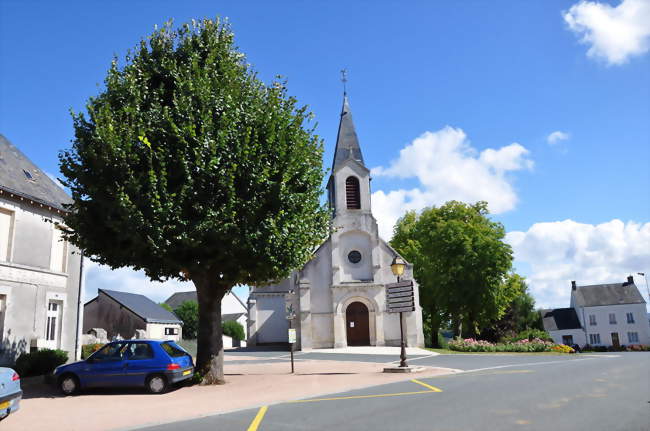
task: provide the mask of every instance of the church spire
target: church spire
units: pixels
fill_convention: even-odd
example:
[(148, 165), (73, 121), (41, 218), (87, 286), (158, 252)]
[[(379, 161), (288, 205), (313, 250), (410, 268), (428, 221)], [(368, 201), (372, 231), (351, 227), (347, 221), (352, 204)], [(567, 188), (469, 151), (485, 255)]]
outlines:
[[(365, 167), (362, 155), (353, 121), (348, 99), (346, 91), (344, 97), (343, 104), (339, 126), (336, 146), (332, 168), (332, 172), (336, 170), (338, 166), (347, 160), (352, 159), (358, 162)], [(345, 83), (345, 74), (344, 81)]]

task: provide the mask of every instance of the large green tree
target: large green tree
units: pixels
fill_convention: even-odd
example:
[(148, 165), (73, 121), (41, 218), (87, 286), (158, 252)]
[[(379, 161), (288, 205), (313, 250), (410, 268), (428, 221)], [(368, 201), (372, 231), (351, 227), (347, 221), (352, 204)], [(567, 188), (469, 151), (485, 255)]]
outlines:
[(105, 80), (105, 89), (87, 102), (87, 113), (73, 114), (75, 137), (72, 148), (60, 153), (60, 167), (74, 200), (64, 221), (69, 228), (68, 239), (96, 261), (114, 268), (129, 267), (143, 271), (153, 280), (175, 279), (192, 281), (196, 287), (199, 307), (197, 369), (206, 384), (223, 382), (223, 353), (220, 303), (224, 294), (236, 284), (256, 285), (283, 278), (310, 258), (313, 249), (327, 234), (328, 216), (320, 201), (322, 177), (322, 142), (309, 125), (310, 113), (287, 94), (284, 83), (276, 80), (268, 86), (261, 82), (234, 45), (234, 36), (228, 25), (216, 20), (207, 19), (173, 28), (170, 22), (158, 29), (129, 53), (123, 66), (115, 58)]
[(535, 309), (535, 301), (530, 293), (524, 277), (514, 273), (510, 273), (505, 281), (515, 295), (506, 307), (502, 316), (488, 327), (481, 329), (481, 338), (496, 342), (505, 337), (512, 336), (523, 331), (533, 329), (540, 330), (544, 330), (539, 311)]
[(479, 328), (500, 317), (516, 293), (512, 284), (505, 281), (512, 264), (512, 251), (510, 246), (504, 242), (505, 231), (502, 225), (488, 218), (487, 203), (481, 202), (470, 205), (455, 201), (451, 201), (439, 207), (427, 208), (419, 214), (408, 212), (396, 224), (391, 245), (414, 265), (414, 275), (420, 287), (421, 303), (430, 322), (433, 346), (438, 346), (437, 334), (442, 322), (452, 320), (458, 336), (462, 322), (465, 326), (465, 332), (471, 335), (477, 334)]

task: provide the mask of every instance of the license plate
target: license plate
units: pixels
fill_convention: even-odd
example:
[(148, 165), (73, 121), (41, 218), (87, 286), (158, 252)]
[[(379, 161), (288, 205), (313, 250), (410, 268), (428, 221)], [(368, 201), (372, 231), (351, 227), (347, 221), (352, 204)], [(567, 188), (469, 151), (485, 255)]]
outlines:
[(189, 375), (191, 372), (191, 370), (185, 370), (187, 371), (183, 371), (182, 375), (185, 376), (185, 375)]
[(5, 401), (7, 402), (0, 403), (0, 410), (3, 410), (9, 407), (10, 405), (10, 401)]

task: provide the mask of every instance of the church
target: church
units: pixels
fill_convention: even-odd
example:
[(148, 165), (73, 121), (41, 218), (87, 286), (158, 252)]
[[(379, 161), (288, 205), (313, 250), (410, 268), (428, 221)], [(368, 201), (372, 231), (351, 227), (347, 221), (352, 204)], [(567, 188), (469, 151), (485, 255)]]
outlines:
[[(365, 166), (346, 92), (342, 107), (334, 159), (327, 187), (329, 204), (332, 211), (332, 234), (314, 253), (314, 257), (301, 269), (293, 272), (290, 277), (277, 284), (251, 288), (248, 305), (248, 346), (287, 344), (289, 327), (296, 329), (296, 349), (339, 348), (349, 346), (400, 346), (400, 314), (406, 343), (410, 347), (424, 347), (422, 317), (417, 283), (413, 280), (415, 311), (400, 313), (387, 312), (386, 284), (396, 282), (390, 266), (394, 258), (400, 256), (390, 245), (378, 236), (378, 226), (371, 210), (370, 170)], [(411, 264), (407, 264), (401, 280), (413, 279), (413, 269)]]

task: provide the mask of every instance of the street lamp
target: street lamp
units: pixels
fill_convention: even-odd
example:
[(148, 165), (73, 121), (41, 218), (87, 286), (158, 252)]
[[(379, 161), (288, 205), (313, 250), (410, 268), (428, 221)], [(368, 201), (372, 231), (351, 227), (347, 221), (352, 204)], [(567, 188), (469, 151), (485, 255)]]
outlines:
[(406, 262), (401, 257), (397, 256), (393, 260), (391, 264), (391, 271), (397, 278), (398, 283), (400, 280), (400, 276), (403, 275), (405, 266), (406, 266)]
[[(391, 270), (393, 274), (397, 277), (397, 282), (400, 283), (400, 276), (403, 275), (406, 263), (401, 257), (397, 256), (393, 260), (391, 264)], [(399, 314), (400, 324), (400, 332), (401, 344), (400, 359), (400, 363), (399, 367), (404, 368), (408, 367), (406, 360), (405, 344), (404, 340), (403, 327), (403, 321), (402, 314), (401, 310)]]

